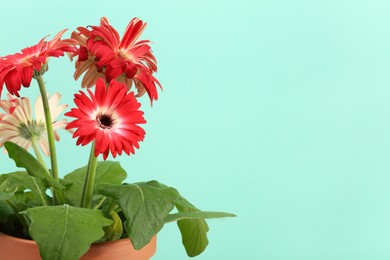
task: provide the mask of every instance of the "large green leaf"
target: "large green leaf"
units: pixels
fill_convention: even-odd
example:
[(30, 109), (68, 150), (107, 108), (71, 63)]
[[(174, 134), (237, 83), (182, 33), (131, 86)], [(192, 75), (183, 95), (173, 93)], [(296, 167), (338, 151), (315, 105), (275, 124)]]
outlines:
[(90, 209), (72, 207), (67, 205), (62, 206), (38, 207), (30, 208), (25, 212), (31, 221), (29, 231), (31, 236), (37, 243), (39, 247), (41, 256), (43, 260), (76, 260), (86, 253), (92, 243), (101, 238), (104, 234), (103, 227), (111, 224), (113, 222), (105, 218), (101, 211)]
[(175, 189), (167, 187), (160, 187), (154, 183), (149, 184), (147, 183), (137, 183), (139, 184), (120, 185), (102, 184), (96, 187), (103, 195), (114, 198), (122, 210), (126, 220), (124, 226), (131, 241), (135, 249), (140, 249), (144, 246), (149, 243), (153, 236), (157, 234), (164, 224), (166, 217), (174, 207), (174, 202), (179, 195)]
[(51, 186), (57, 189), (62, 189), (64, 188), (59, 182), (54, 179), (43, 165), (34, 157), (27, 151), (23, 148), (14, 143), (10, 142), (5, 142), (4, 145), (7, 150), (9, 157), (15, 161), (16, 166), (20, 167), (25, 168), (30, 175), (42, 179), (46, 180)]
[[(97, 165), (96, 172), (95, 185), (102, 183), (117, 184), (121, 184), (123, 180), (127, 177), (125, 170), (120, 166), (119, 162), (105, 161), (103, 162), (98, 162)], [(64, 180), (73, 185), (69, 185), (69, 188), (66, 188), (65, 195), (71, 204), (76, 205), (80, 205), (82, 187), (87, 169), (87, 166), (80, 168), (75, 170), (64, 177)]]
[(170, 222), (176, 220), (182, 236), (182, 241), (188, 255), (192, 257), (200, 254), (204, 251), (208, 244), (207, 233), (209, 229), (205, 219), (206, 218), (235, 217), (235, 215), (230, 213), (218, 212), (205, 212), (201, 211), (180, 195), (176, 190), (156, 181), (152, 181), (145, 183), (141, 183), (138, 185), (145, 185), (154, 187), (162, 189), (170, 189), (176, 195), (175, 205), (179, 212), (180, 213), (171, 214), (166, 216), (165, 222)]
[(25, 172), (17, 171), (19, 172), (14, 172), (6, 174), (0, 175), (0, 199), (8, 199), (6, 195), (11, 195), (18, 190), (23, 191), (27, 189), (32, 191), (29, 193), (38, 200), (40, 201), (41, 205), (48, 205), (48, 197), (46, 194), (46, 186), (44, 182), (40, 179), (29, 175)]
[[(179, 212), (180, 213), (171, 214), (166, 216), (165, 222), (170, 222), (176, 220), (182, 236), (182, 241), (188, 255), (192, 257), (200, 254), (204, 251), (208, 244), (207, 233), (209, 229), (205, 219), (208, 218), (233, 217), (235, 216), (234, 214), (221, 212), (205, 212), (201, 211), (184, 198), (175, 190), (177, 196), (177, 200), (175, 201), (175, 205)], [(165, 185), (156, 181), (152, 181), (147, 183), (148, 185), (156, 187), (165, 188), (169, 187)]]
[[(208, 244), (207, 232), (209, 231), (208, 225), (204, 219), (190, 218), (186, 219), (178, 220), (177, 224), (180, 230), (182, 237), (182, 242), (186, 250), (188, 256), (194, 257), (202, 253), (206, 248)], [(176, 208), (178, 209), (179, 213), (185, 213), (200, 212), (197, 208), (181, 196), (175, 203)]]

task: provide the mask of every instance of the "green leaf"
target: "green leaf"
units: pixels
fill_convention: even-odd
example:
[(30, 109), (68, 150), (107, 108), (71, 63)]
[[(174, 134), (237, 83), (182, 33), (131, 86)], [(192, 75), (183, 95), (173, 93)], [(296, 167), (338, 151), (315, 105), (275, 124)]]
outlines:
[[(13, 194), (13, 196), (6, 200), (0, 201), (0, 230), (1, 230), (10, 235), (17, 237), (31, 239), (28, 232), (28, 228), (30, 222), (25, 215), (19, 214), (25, 211), (29, 208), (33, 207), (42, 206), (42, 202), (36, 197), (39, 197), (31, 192), (18, 191)], [(25, 175), (29, 176), (26, 172)]]
[(1, 200), (0, 203), (0, 222), (2, 222), (6, 221), (8, 217), (14, 214), (18, 214), (18, 212), (17, 212), (11, 207), (10, 206), (6, 201)]
[(18, 191), (18, 186), (12, 185), (10, 185), (8, 179), (7, 181), (6, 175), (1, 175), (0, 178), (0, 201), (9, 199), (14, 193)]
[(46, 180), (51, 186), (57, 189), (63, 189), (64, 187), (58, 182), (54, 179), (52, 177), (45, 167), (34, 157), (27, 151), (23, 148), (14, 143), (10, 142), (5, 142), (4, 145), (7, 150), (9, 157), (15, 161), (16, 166), (20, 167), (25, 168), (30, 175), (42, 179)]
[[(193, 257), (198, 255), (202, 253), (206, 248), (208, 244), (207, 232), (209, 231), (208, 225), (204, 219), (188, 219), (177, 220), (177, 224), (182, 236), (182, 242), (186, 250), (188, 256)], [(178, 209), (179, 213), (186, 213), (199, 212), (199, 209), (198, 209), (184, 198), (180, 197), (175, 203), (176, 208)]]
[(188, 212), (171, 214), (166, 217), (165, 221), (166, 223), (185, 219), (205, 219), (218, 218), (231, 217), (235, 217), (237, 216), (231, 213), (219, 212), (195, 211), (193, 212)]
[[(188, 201), (184, 198), (176, 191), (178, 197), (174, 204), (180, 213), (172, 214), (166, 217), (166, 222), (173, 221), (177, 218), (177, 224), (180, 230), (182, 237), (182, 241), (187, 253), (191, 257), (196, 256), (200, 254), (204, 251), (208, 244), (207, 233), (209, 229), (207, 224), (204, 218), (229, 217), (234, 217), (235, 215), (230, 213), (218, 212), (203, 212), (198, 209)], [(166, 185), (153, 181), (146, 184), (157, 187), (167, 187)]]
[(121, 208), (126, 219), (124, 226), (131, 241), (135, 249), (140, 249), (144, 246), (149, 243), (153, 236), (157, 234), (164, 224), (166, 217), (174, 207), (174, 202), (179, 195), (175, 189), (167, 187), (160, 187), (157, 185), (150, 185), (147, 183), (137, 183), (139, 184), (125, 185), (120, 185), (102, 184), (97, 187), (98, 191), (104, 195), (113, 198)]
[(90, 209), (72, 207), (67, 205), (62, 206), (36, 207), (30, 208), (25, 212), (31, 221), (29, 231), (31, 236), (37, 243), (39, 247), (41, 256), (43, 260), (78, 260), (82, 255), (86, 253), (92, 243), (101, 238), (104, 234), (103, 227), (111, 224), (113, 222), (105, 218), (101, 211)]
[[(123, 180), (127, 177), (125, 170), (120, 166), (119, 162), (106, 161), (102, 162), (98, 162), (96, 172), (95, 185), (102, 183), (117, 184), (121, 184)], [(76, 205), (80, 205), (82, 187), (87, 169), (87, 166), (80, 168), (75, 170), (64, 177), (64, 180), (71, 184), (65, 191), (65, 195), (71, 204)]]
[(14, 172), (6, 174), (0, 175), (0, 199), (9, 199), (5, 195), (7, 194), (12, 196), (16, 191), (23, 191), (27, 189), (31, 190), (30, 194), (41, 202), (41, 205), (48, 205), (48, 197), (46, 194), (46, 189), (47, 187), (44, 182), (40, 179), (29, 175), (25, 172), (17, 171), (19, 172)]

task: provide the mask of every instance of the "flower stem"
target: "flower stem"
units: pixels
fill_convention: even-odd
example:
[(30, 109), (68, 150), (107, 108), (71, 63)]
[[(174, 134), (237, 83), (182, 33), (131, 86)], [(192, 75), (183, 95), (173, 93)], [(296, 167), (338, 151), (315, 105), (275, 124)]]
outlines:
[[(57, 157), (56, 152), (54, 134), (52, 123), (51, 113), (46, 90), (45, 88), (45, 84), (41, 75), (34, 76), (37, 81), (39, 86), (42, 99), (43, 106), (45, 117), (46, 128), (48, 137), (49, 148), (50, 152), (51, 170), (52, 177), (57, 181), (59, 181), (57, 161)], [(63, 204), (63, 199), (62, 192), (54, 189), (53, 194), (54, 202), (57, 204)]]
[(107, 211), (109, 215), (110, 214), (118, 207), (118, 206), (115, 201), (112, 201), (110, 206), (109, 207)]
[(84, 208), (90, 208), (91, 206), (95, 180), (96, 175), (97, 159), (94, 154), (95, 146), (95, 141), (93, 141), (91, 148), (91, 149), (87, 170), (84, 181), (80, 206)]
[(42, 165), (43, 166), (47, 169), (47, 167), (43, 158), (41, 155), (41, 154), (38, 148), (37, 141), (36, 137), (32, 137), (31, 141), (32, 147), (36, 156), (37, 159)]
[(107, 198), (106, 196), (103, 196), (93, 208), (94, 209), (99, 209), (103, 204)]

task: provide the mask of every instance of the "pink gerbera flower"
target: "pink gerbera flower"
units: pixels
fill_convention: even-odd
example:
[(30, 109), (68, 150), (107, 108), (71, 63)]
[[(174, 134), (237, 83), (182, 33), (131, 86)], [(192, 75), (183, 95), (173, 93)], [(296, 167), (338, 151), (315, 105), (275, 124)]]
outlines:
[(77, 49), (75, 45), (77, 42), (72, 39), (67, 39), (61, 40), (62, 35), (67, 30), (62, 30), (50, 41), (46, 41), (44, 38), (36, 45), (21, 50), (21, 53), (17, 53), (3, 57), (0, 57), (0, 97), (4, 82), (9, 93), (19, 97), (19, 93), (18, 93), (22, 86), (29, 87), (30, 84), (35, 71), (41, 73), (45, 72), (47, 69), (47, 61), (49, 57), (56, 57), (63, 56), (65, 52), (74, 53)]
[(95, 95), (88, 88), (89, 98), (84, 92), (80, 91), (80, 93), (75, 95), (74, 101), (78, 108), (73, 108), (64, 115), (77, 118), (66, 126), (66, 129), (77, 128), (72, 137), (78, 137), (76, 145), (86, 145), (95, 139), (95, 149), (94, 153), (96, 158), (99, 154), (103, 154), (104, 161), (110, 152), (114, 158), (117, 154), (121, 155), (123, 150), (127, 155), (134, 154), (134, 147), (139, 148), (139, 142), (143, 140), (145, 135), (144, 129), (137, 125), (147, 123), (143, 117), (143, 112), (139, 110), (140, 106), (135, 97), (133, 92), (128, 92), (125, 84), (112, 80), (107, 88), (104, 79), (98, 79), (96, 84)]
[(128, 25), (121, 40), (118, 33), (109, 23), (105, 16), (101, 20), (100, 26), (91, 26), (91, 31), (83, 27), (79, 27), (77, 32), (72, 32), (72, 38), (78, 41), (80, 45), (78, 53), (78, 59), (76, 63), (76, 70), (74, 76), (76, 80), (85, 72), (86, 73), (82, 81), (82, 87), (90, 87), (94, 85), (98, 78), (105, 78), (108, 83), (113, 79), (125, 83), (129, 89), (134, 82), (138, 92), (136, 97), (142, 96), (145, 92), (149, 94), (150, 101), (157, 100), (158, 96), (156, 85), (162, 86), (152, 74), (157, 71), (156, 60), (151, 51), (148, 40), (137, 41), (147, 24), (137, 18), (132, 19)]

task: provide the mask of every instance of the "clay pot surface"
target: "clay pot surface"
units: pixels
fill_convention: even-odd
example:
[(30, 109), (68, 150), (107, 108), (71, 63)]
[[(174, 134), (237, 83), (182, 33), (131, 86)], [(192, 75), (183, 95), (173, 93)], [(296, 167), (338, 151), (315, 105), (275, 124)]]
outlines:
[[(102, 243), (92, 244), (88, 252), (79, 259), (82, 260), (106, 260), (110, 259), (114, 260), (148, 260), (155, 254), (156, 248), (156, 235), (148, 245), (147, 245), (140, 250), (135, 250), (129, 239), (124, 239)], [(17, 238), (1, 233), (0, 234), (0, 249), (1, 259), (8, 260), (41, 260), (38, 247), (35, 241)]]

